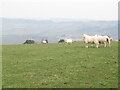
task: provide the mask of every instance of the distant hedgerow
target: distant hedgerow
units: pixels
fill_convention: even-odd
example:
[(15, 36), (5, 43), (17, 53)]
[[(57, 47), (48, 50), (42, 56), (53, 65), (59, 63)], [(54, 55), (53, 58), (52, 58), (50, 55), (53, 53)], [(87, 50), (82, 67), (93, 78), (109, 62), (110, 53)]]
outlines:
[(26, 44), (34, 44), (36, 42), (33, 40), (27, 40), (23, 43)]

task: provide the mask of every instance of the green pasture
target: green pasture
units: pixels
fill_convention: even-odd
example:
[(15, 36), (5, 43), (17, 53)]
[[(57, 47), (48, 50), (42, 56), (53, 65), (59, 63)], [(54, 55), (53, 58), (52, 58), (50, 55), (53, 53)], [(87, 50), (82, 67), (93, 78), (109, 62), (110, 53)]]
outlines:
[(100, 44), (100, 48), (94, 48), (94, 45), (89, 48), (85, 48), (85, 46), (83, 42), (74, 42), (73, 44), (67, 45), (66, 43), (42, 44), (31, 44), (11, 45), (3, 45), (2, 48), (2, 80), (3, 88), (117, 88), (118, 86), (118, 42), (113, 42), (111, 43), (111, 47), (104, 48), (104, 46)]

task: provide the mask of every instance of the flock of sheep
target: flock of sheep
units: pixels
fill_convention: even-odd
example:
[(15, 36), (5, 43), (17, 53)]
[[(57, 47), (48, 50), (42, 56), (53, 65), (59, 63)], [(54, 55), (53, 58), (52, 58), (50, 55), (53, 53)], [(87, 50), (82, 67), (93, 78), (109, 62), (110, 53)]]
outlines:
[[(97, 49), (99, 46), (99, 44), (104, 44), (104, 47), (107, 47), (107, 42), (109, 44), (109, 48), (112, 40), (113, 39), (106, 35), (105, 36), (99, 35), (95, 34), (97, 35), (92, 36), (86, 35), (88, 34), (83, 34), (83, 40), (86, 45), (86, 48), (88, 48), (88, 44), (95, 44)], [(72, 42), (72, 39), (71, 39), (63, 38), (65, 39), (61, 39), (59, 42), (59, 43), (62, 42), (66, 42), (68, 44), (72, 44), (73, 40)], [(48, 43), (48, 40), (44, 40), (42, 41), (40, 42), (44, 44)]]
[(104, 44), (104, 46), (105, 48), (108, 42), (110, 48), (110, 44), (112, 40), (112, 38), (110, 38), (110, 37), (105, 35), (105, 36), (100, 35), (90, 36), (86, 34), (83, 34), (83, 39), (86, 44), (87, 44), (86, 46), (88, 49), (88, 44), (92, 44), (96, 44), (97, 49), (99, 46), (99, 44)]

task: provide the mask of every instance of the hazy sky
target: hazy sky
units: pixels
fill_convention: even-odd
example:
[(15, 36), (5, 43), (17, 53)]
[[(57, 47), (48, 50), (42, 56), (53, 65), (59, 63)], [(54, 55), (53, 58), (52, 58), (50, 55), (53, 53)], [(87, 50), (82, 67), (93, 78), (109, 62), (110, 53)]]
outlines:
[(102, 20), (117, 20), (118, 18), (118, 1), (120, 0), (2, 0), (2, 6), (1, 4), (2, 10), (2, 14), (0, 14), (0, 17), (13, 18), (19, 18), (36, 19), (43, 19), (64, 18), (81, 19), (85, 19)]

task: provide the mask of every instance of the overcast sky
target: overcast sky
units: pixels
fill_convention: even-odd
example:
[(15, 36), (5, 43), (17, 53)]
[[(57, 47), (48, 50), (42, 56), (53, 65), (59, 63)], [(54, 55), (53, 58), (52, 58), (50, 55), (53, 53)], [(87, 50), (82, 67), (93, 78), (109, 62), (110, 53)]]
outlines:
[(17, 18), (34, 19), (47, 19), (60, 18), (64, 19), (62, 18), (80, 19), (100, 20), (117, 20), (118, 18), (118, 1), (120, 0), (2, 0), (1, 6), (2, 8), (2, 14), (0, 14), (0, 17), (13, 18)]

